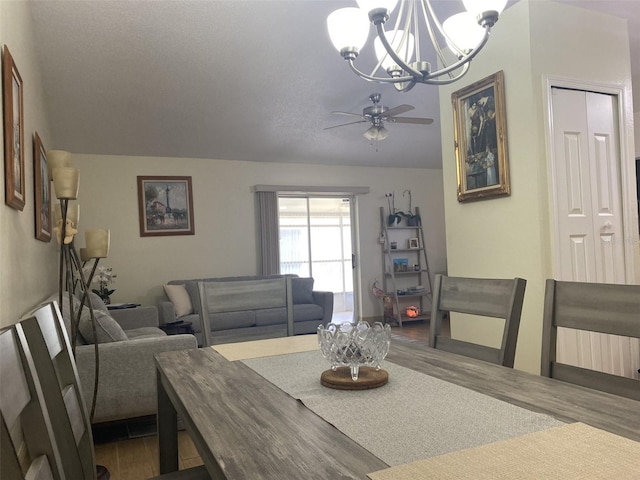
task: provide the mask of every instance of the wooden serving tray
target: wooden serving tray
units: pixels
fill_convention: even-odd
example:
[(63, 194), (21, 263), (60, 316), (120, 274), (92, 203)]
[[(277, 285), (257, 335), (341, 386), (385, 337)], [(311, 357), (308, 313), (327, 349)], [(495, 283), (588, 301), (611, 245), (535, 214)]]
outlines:
[(383, 369), (377, 370), (373, 367), (361, 366), (359, 370), (358, 380), (354, 381), (351, 377), (351, 372), (349, 367), (338, 367), (335, 371), (330, 369), (323, 372), (320, 380), (322, 385), (329, 388), (344, 390), (361, 390), (377, 388), (387, 384), (388, 380), (388, 372)]

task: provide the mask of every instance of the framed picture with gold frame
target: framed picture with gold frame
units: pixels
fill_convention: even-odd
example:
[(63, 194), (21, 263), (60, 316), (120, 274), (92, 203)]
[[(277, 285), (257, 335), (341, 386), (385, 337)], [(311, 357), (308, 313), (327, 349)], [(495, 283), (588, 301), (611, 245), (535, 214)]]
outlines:
[(507, 132), (504, 84), (503, 70), (487, 77), (457, 91), (452, 94), (452, 102), (454, 117), (454, 135), (457, 169), (457, 200), (461, 202), (484, 199), (499, 196), (510, 195), (510, 186), (508, 162)]
[(4, 45), (2, 62), (3, 68), (2, 82), (3, 92), (4, 126), (4, 153), (5, 175), (5, 203), (15, 209), (22, 211), (25, 205), (25, 178), (24, 155), (24, 133), (23, 82), (7, 46)]
[(35, 233), (36, 239), (46, 242), (51, 241), (52, 229), (51, 202), (51, 183), (48, 177), (46, 151), (37, 132), (35, 132), (33, 139), (33, 157), (34, 177)]

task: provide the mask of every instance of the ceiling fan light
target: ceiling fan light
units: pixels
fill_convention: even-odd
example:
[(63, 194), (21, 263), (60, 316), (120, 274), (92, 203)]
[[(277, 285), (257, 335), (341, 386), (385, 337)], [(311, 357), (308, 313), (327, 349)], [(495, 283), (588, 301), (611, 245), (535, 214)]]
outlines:
[[(452, 16), (443, 22), (443, 28), (448, 37), (447, 44), (452, 51), (457, 54), (459, 51), (464, 52), (472, 50), (481, 42), (484, 36), (485, 32), (484, 28), (479, 25), (473, 15), (468, 12), (463, 12)], [(449, 39), (455, 44), (452, 45)]]
[(387, 129), (382, 126), (378, 128), (378, 139), (379, 141), (383, 140), (387, 138), (389, 134)]
[[(407, 64), (411, 62), (413, 57), (415, 44), (414, 35), (408, 32), (405, 38), (403, 29), (395, 31), (385, 32), (386, 37), (389, 41), (392, 48), (400, 58)], [(397, 63), (389, 54), (378, 37), (376, 37), (374, 41), (374, 48), (377, 59), (382, 62), (382, 67), (386, 70), (393, 66)]]
[(477, 17), (485, 12), (491, 11), (495, 11), (499, 14), (503, 11), (506, 5), (507, 0), (463, 0), (464, 8), (469, 12), (475, 17)]
[(363, 133), (363, 135), (367, 140), (374, 141), (380, 141), (386, 139), (388, 136), (388, 131), (382, 126), (373, 126)]
[(364, 12), (368, 13), (373, 10), (382, 9), (386, 9), (390, 13), (394, 9), (398, 2), (398, 0), (357, 0), (358, 5)]
[(362, 49), (368, 37), (370, 27), (368, 17), (361, 9), (353, 7), (349, 7), (336, 10), (327, 17), (327, 25), (330, 38), (335, 48), (340, 51), (346, 48), (356, 48), (358, 51)]

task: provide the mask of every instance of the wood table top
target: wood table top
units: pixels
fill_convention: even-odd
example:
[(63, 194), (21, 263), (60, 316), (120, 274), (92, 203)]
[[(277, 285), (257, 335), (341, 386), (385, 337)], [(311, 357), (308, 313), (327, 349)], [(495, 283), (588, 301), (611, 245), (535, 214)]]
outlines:
[[(213, 478), (242, 479), (366, 479), (368, 473), (387, 468), (386, 464), (308, 409), (301, 403), (279, 389), (241, 362), (230, 362), (211, 348), (169, 352), (155, 355), (161, 386), (185, 424), (199, 453)], [(640, 442), (640, 402), (585, 388), (406, 342), (393, 341), (387, 360), (536, 412), (545, 413), (567, 423), (581, 422)]]

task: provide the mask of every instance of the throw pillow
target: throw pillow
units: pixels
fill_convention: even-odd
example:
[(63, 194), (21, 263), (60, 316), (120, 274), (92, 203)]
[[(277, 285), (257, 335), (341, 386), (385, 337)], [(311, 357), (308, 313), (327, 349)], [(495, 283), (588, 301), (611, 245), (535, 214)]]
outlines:
[[(97, 343), (107, 343), (127, 340), (128, 338), (121, 326), (107, 313), (100, 310), (94, 310), (94, 314), (96, 321), (96, 329)], [(88, 343), (95, 343), (93, 334), (93, 330), (90, 316), (82, 315), (79, 325), (79, 330), (81, 334)]]
[(291, 282), (292, 288), (293, 304), (308, 304), (313, 303), (313, 289), (314, 279), (310, 277), (306, 278), (294, 277)]
[(91, 291), (88, 295), (88, 301), (90, 301), (92, 306), (94, 310), (99, 310), (105, 312), (103, 313), (108, 313), (108, 309), (101, 297), (96, 294), (92, 292)]
[(191, 299), (184, 285), (182, 284), (178, 284), (174, 285), (164, 285), (165, 292), (174, 306), (177, 318), (193, 313), (193, 308)]

